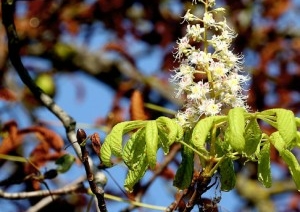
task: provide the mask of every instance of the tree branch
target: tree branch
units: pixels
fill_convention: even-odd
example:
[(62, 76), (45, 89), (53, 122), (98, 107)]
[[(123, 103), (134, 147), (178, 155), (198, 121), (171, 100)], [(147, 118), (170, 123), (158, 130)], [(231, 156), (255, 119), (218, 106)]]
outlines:
[(89, 157), (88, 152), (85, 146), (86, 139), (87, 137), (85, 131), (81, 129), (78, 129), (77, 132), (77, 141), (80, 145), (82, 153), (82, 161), (86, 171), (87, 179), (89, 183), (90, 187), (92, 191), (95, 195), (98, 201), (98, 206), (101, 212), (107, 212), (106, 205), (104, 198), (104, 190), (96, 184), (93, 173), (91, 169), (91, 167), (89, 163)]
[(20, 77), (22, 81), (29, 89), (35, 97), (38, 100), (56, 116), (63, 124), (66, 131), (67, 137), (69, 141), (70, 141), (78, 156), (81, 157), (80, 152), (80, 148), (76, 140), (75, 128), (76, 124), (75, 120), (56, 104), (53, 99), (43, 92), (34, 82), (30, 76), (27, 69), (24, 66), (22, 62), (19, 54), (20, 46), (19, 42), (19, 38), (17, 34), (14, 22), (15, 0), (2, 0), (2, 21), (4, 25), (7, 34), (8, 44), (8, 55), (11, 62)]
[(0, 190), (0, 196), (1, 198), (12, 199), (23, 199), (37, 197), (46, 197), (51, 195), (55, 196), (57, 195), (68, 194), (72, 192), (77, 192), (75, 191), (82, 189), (80, 188), (84, 188), (82, 183), (85, 178), (80, 178), (80, 180), (76, 180), (76, 181), (59, 189), (53, 190), (50, 192), (47, 190), (43, 190), (28, 192), (21, 192), (11, 193), (5, 192), (2, 190)]

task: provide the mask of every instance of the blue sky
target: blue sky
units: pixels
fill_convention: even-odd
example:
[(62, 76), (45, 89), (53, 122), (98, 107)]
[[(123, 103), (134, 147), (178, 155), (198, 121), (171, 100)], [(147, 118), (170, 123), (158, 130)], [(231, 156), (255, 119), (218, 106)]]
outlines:
[[(83, 73), (79, 72), (73, 75), (66, 73), (60, 73), (54, 78), (58, 89), (58, 94), (54, 100), (77, 121), (78, 125), (86, 130), (87, 134), (91, 134), (97, 132), (104, 137), (104, 133), (101, 130), (93, 128), (85, 128), (85, 124), (93, 124), (97, 118), (106, 116), (112, 103), (114, 91), (109, 88), (105, 85), (100, 83), (91, 77)], [(137, 63), (138, 69), (149, 75), (158, 73), (164, 51), (161, 47), (155, 46), (150, 49), (146, 44), (137, 42), (129, 36), (127, 38), (131, 45), (131, 54), (136, 56), (138, 60)], [(173, 197), (175, 190), (169, 182), (162, 180), (156, 180), (147, 193), (144, 200), (147, 203), (163, 206), (167, 206), (175, 199)], [(89, 42), (89, 51), (98, 52), (107, 41), (117, 39), (114, 34), (104, 29), (101, 23), (95, 32), (95, 34)], [(222, 192), (222, 198), (220, 204), (222, 211), (236, 211), (242, 205), (243, 201), (235, 195), (235, 191), (229, 192)], [(59, 125), (52, 127), (56, 130), (64, 137), (64, 129), (59, 124), (58, 120), (50, 112), (45, 109), (39, 109), (37, 112), (41, 120), (53, 123)], [(122, 186), (125, 177), (126, 169), (122, 164), (108, 170)], [(71, 181), (70, 176), (75, 179), (79, 176), (85, 173), (82, 167), (75, 167), (71, 171), (71, 175), (65, 175), (63, 178), (63, 183)], [(281, 27), (284, 27), (284, 23), (288, 23), (292, 19), (295, 26), (300, 27), (297, 17), (297, 11), (289, 13), (283, 18)], [(2, 117), (2, 122), (16, 116), (25, 123), (21, 123), (24, 127), (28, 124), (24, 115), (20, 117), (19, 114), (22, 114), (21, 108), (17, 109), (16, 114), (8, 114)], [(66, 34), (61, 40), (68, 42), (76, 43), (76, 45), (85, 45), (82, 37), (72, 38)], [(118, 211), (118, 209), (123, 209), (126, 204), (114, 202), (108, 202), (109, 211)], [(51, 63), (39, 60), (35, 61), (35, 65), (47, 70), (51, 69)], [(79, 100), (76, 95), (77, 91), (77, 82), (84, 90), (83, 100)], [(215, 189), (212, 189), (203, 196), (210, 198), (215, 197)], [(108, 175), (108, 187), (112, 187), (117, 188), (112, 179)], [(125, 108), (128, 108), (128, 100), (124, 99), (122, 103)], [(24, 58), (25, 65), (33, 60), (28, 58)], [(250, 53), (245, 56), (255, 59), (255, 56)], [(143, 56), (138, 56), (142, 52), (147, 50), (147, 54)], [(293, 0), (299, 7), (300, 5), (300, 0)], [(148, 172), (144, 178), (148, 178), (151, 176)], [(180, 8), (175, 7), (173, 10), (180, 11)], [(71, 146), (66, 150), (72, 152)], [(255, 65), (255, 60), (250, 60), (254, 63), (249, 66)], [(20, 7), (20, 14), (22, 11), (22, 7)], [(50, 163), (48, 168), (52, 168)], [(146, 212), (151, 210), (142, 210)]]

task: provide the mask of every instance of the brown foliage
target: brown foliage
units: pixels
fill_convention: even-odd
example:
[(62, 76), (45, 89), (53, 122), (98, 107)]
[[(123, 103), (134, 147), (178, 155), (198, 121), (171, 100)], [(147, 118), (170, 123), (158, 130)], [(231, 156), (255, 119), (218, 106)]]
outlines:
[[(28, 158), (29, 162), (25, 164), (24, 170), (26, 174), (30, 174), (35, 173), (39, 170), (36, 170), (44, 165), (49, 161), (52, 161), (57, 159), (63, 155), (63, 149), (64, 143), (60, 136), (53, 131), (42, 126), (34, 126), (22, 129), (18, 129), (17, 123), (15, 121), (11, 121), (4, 124), (2, 129), (2, 133), (5, 133), (2, 142), (0, 146), (0, 154), (9, 154), (14, 151), (15, 151), (23, 144), (25, 136), (29, 134), (34, 133), (39, 141), (30, 154), (30, 157)], [(35, 189), (40, 189), (39, 184), (36, 180), (33, 184)], [(50, 151), (54, 150), (55, 152)]]
[(17, 100), (17, 96), (14, 92), (7, 88), (0, 88), (0, 99), (7, 101), (11, 101), (12, 102)]
[(2, 132), (3, 133), (5, 133), (3, 137), (4, 137), (1, 143), (0, 148), (0, 154), (8, 154), (13, 151), (15, 150), (22, 144), (23, 140), (24, 134), (19, 132), (17, 124), (15, 121), (9, 121), (3, 125)]
[(145, 111), (143, 99), (142, 94), (140, 91), (136, 90), (132, 93), (131, 99), (130, 110), (130, 114), (131, 120), (147, 120), (149, 118)]

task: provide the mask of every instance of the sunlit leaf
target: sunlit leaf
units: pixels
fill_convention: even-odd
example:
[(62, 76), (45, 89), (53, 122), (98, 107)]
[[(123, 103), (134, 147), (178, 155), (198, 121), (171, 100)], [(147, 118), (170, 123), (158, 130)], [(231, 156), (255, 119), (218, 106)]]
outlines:
[(245, 147), (244, 152), (249, 156), (250, 156), (255, 153), (259, 145), (261, 140), (262, 134), (260, 127), (258, 124), (256, 119), (250, 119), (249, 124), (248, 122), (245, 131)]
[(299, 117), (295, 117), (296, 126), (299, 127), (300, 127), (300, 118)]
[(228, 114), (228, 129), (226, 132), (226, 139), (235, 151), (241, 152), (244, 151), (245, 147), (245, 137), (244, 139), (245, 126), (244, 109), (239, 107), (237, 108), (231, 109)]
[(122, 145), (123, 135), (135, 129), (141, 128), (145, 125), (145, 121), (129, 121), (127, 122), (123, 122), (118, 124), (114, 126), (112, 130), (107, 136), (103, 144), (100, 152), (101, 152), (100, 156), (102, 161), (104, 165), (108, 166), (112, 166), (110, 159), (112, 155), (119, 157), (123, 156), (122, 155)]
[(147, 123), (145, 127), (145, 131), (146, 149), (146, 154), (150, 168), (155, 168), (156, 164), (156, 155), (158, 148), (158, 132), (157, 125), (156, 121), (147, 121)]
[(276, 109), (268, 109), (270, 110), (265, 110), (259, 113), (260, 114), (259, 118), (261, 119), (272, 126), (277, 129), (278, 126), (277, 125)]
[(167, 135), (168, 141), (167, 145), (170, 146), (176, 139), (178, 132), (178, 127), (175, 125), (179, 125), (175, 122), (175, 120), (165, 117), (160, 117), (157, 119), (156, 120), (158, 128), (165, 132), (166, 137)]
[(196, 125), (193, 131), (191, 141), (192, 139), (192, 145), (199, 151), (204, 150), (205, 148), (205, 142), (209, 133), (214, 124), (220, 121), (222, 121), (226, 120), (226, 116), (210, 116), (212, 117), (207, 117), (203, 119), (200, 120)]
[(293, 179), (295, 183), (298, 190), (299, 192), (300, 188), (300, 167), (299, 162), (293, 153), (286, 149), (281, 152), (280, 151), (280, 155), (288, 166), (289, 169)]
[(270, 143), (268, 142), (266, 143), (265, 143), (260, 152), (258, 159), (258, 180), (267, 188), (271, 187), (272, 183), (271, 170), (270, 151)]
[(159, 135), (158, 139), (159, 143), (161, 146), (165, 154), (167, 154), (168, 153), (170, 148), (168, 147), (170, 147), (169, 144), (169, 139), (165, 132), (159, 128), (158, 129), (158, 137)]
[(298, 190), (300, 190), (300, 167), (299, 163), (297, 159), (293, 153), (289, 151), (286, 147), (285, 143), (279, 132), (274, 132), (270, 137), (270, 139), (272, 143), (279, 153), (280, 155), (288, 166), (289, 169), (295, 183)]
[(292, 111), (283, 109), (276, 109), (277, 120), (278, 126), (278, 130), (283, 139), (288, 147), (291, 147), (292, 144), (296, 138), (296, 135), (297, 129), (294, 114)]
[(140, 164), (134, 169), (128, 171), (125, 181), (124, 185), (125, 189), (129, 192), (132, 192), (133, 188), (133, 187), (144, 175), (148, 168), (148, 164), (146, 155), (143, 156), (145, 157), (140, 158)]
[(65, 173), (66, 172), (70, 169), (73, 164), (75, 160), (75, 157), (73, 155), (69, 154), (66, 154), (62, 156), (55, 161), (55, 163), (57, 166), (57, 171), (61, 173)]
[(128, 140), (123, 149), (122, 156), (123, 159), (125, 164), (127, 165), (129, 169), (136, 169), (140, 164), (141, 158), (145, 157), (145, 150), (146, 146), (145, 139), (145, 129), (143, 128), (141, 129), (140, 129), (132, 135), (130, 139)]

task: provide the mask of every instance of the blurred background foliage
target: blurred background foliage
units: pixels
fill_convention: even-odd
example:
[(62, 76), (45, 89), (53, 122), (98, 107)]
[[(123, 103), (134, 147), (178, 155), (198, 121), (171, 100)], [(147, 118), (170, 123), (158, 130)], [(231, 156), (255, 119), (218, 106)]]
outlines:
[[(59, 0), (46, 1), (40, 0), (18, 1), (15, 15), (15, 22), (21, 42), (21, 54), (30, 73), (40, 87), (55, 99), (60, 91), (55, 82), (63, 73), (67, 73), (71, 81), (73, 75), (83, 74), (114, 91), (111, 97), (113, 101), (105, 116), (95, 118), (95, 122), (89, 124), (94, 125), (106, 132), (118, 122), (139, 117), (146, 119), (154, 119), (167, 113), (148, 109), (152, 106), (143, 103), (149, 103), (176, 110), (181, 106), (182, 100), (173, 98), (173, 87), (169, 80), (172, 69), (178, 65), (173, 56), (176, 40), (185, 34), (185, 23), (181, 24), (184, 11), (192, 7), (201, 14), (202, 9), (200, 5), (192, 5), (189, 0), (74, 0), (63, 1)], [(246, 89), (249, 94), (248, 103), (254, 111), (277, 107), (281, 107), (292, 110), (299, 115), (300, 105), (300, 26), (299, 21), (300, 0), (241, 0), (237, 1), (217, 0), (217, 4), (222, 5), (227, 9), (226, 18), (230, 25), (238, 34), (232, 46), (234, 52), (244, 54), (245, 72), (250, 75), (251, 81)], [(44, 122), (35, 111), (41, 107), (30, 93), (22, 84), (8, 61), (6, 38), (4, 27), (0, 27), (0, 94), (1, 154), (24, 156), (25, 151), (39, 169), (49, 162), (55, 160), (64, 153), (63, 145), (51, 123)], [(295, 191), (286, 166), (272, 149), (272, 164), (276, 173), (272, 189), (262, 189), (260, 183), (254, 180), (257, 174), (255, 165), (248, 163), (242, 168), (245, 161), (238, 161), (236, 166), (239, 178), (234, 195), (241, 196), (244, 202), (236, 211), (244, 211), (255, 208), (261, 211), (300, 211), (299, 193)], [(3, 175), (1, 183), (2, 189), (10, 189), (14, 184), (14, 179), (27, 179), (20, 182), (24, 184), (21, 190), (39, 190), (41, 186), (37, 186), (33, 178), (25, 178), (35, 171), (26, 164), (14, 163), (14, 168), (9, 175)], [(51, 204), (47, 207), (53, 210), (64, 205), (69, 210), (87, 206), (88, 198), (82, 194), (82, 199), (78, 198), (60, 200), (60, 204)], [(84, 87), (77, 78), (73, 84), (78, 100), (84, 101), (85, 92), (92, 92), (93, 98), (102, 98), (96, 92)], [(171, 180), (180, 160), (179, 156), (174, 156), (172, 165), (156, 176)], [(24, 115), (32, 124), (19, 130), (18, 125), (22, 118), (14, 116), (15, 105), (22, 105)], [(25, 150), (22, 141), (29, 134), (31, 140), (39, 141)], [(11, 203), (19, 212), (30, 206), (16, 201)], [(143, 195), (148, 187), (139, 186), (131, 196)], [(119, 189), (107, 187), (109, 192), (118, 196), (125, 196)], [(60, 147), (43, 145), (51, 133), (52, 142)], [(121, 103), (125, 98), (132, 102), (130, 110)], [(5, 160), (1, 159), (1, 169), (5, 168)], [(89, 112), (93, 110), (96, 116), (99, 108), (91, 108)], [(30, 204), (35, 204), (38, 200), (30, 198)], [(143, 93), (142, 97), (136, 94), (136, 89)], [(300, 152), (296, 149), (294, 153), (300, 157)], [(264, 126), (267, 131), (271, 132), (268, 126)], [(168, 206), (172, 202), (166, 202), (164, 206)], [(93, 163), (100, 164), (97, 158)], [(103, 99), (103, 105), (107, 100)]]

